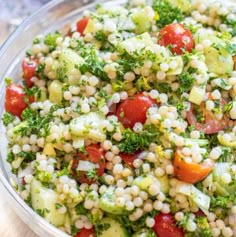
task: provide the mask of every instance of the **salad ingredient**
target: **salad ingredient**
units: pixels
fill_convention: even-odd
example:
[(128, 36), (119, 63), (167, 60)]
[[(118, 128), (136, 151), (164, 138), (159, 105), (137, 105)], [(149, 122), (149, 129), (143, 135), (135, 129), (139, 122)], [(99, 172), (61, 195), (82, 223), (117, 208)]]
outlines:
[[(129, 98), (122, 102), (118, 107), (116, 113), (116, 115), (121, 123), (123, 124), (125, 128), (133, 128), (136, 122), (137, 123), (145, 123), (147, 110), (155, 104), (155, 101), (149, 97), (146, 96), (142, 93), (138, 93), (140, 94), (136, 94), (133, 98)], [(135, 113), (133, 112), (136, 111)]]
[(185, 159), (181, 153), (180, 149), (175, 152), (174, 160), (173, 165), (174, 163), (174, 172), (176, 177), (180, 180), (185, 182), (194, 184), (202, 180), (212, 171), (214, 167), (214, 163), (212, 161), (199, 163), (195, 163), (191, 161)]
[[(207, 134), (213, 134), (225, 129), (226, 127), (227, 129), (229, 120), (226, 114), (222, 118), (218, 119), (216, 117), (213, 112), (206, 109), (204, 103), (201, 103), (199, 109), (201, 112), (203, 117), (202, 118), (202, 122), (198, 122), (194, 112), (195, 108), (195, 105), (192, 104), (189, 111), (187, 113), (187, 120), (189, 124), (194, 126), (198, 131), (201, 131)], [(221, 104), (225, 104), (225, 103), (222, 99)]]
[(32, 80), (33, 77), (35, 76), (37, 67), (38, 65), (38, 60), (35, 59), (25, 58), (22, 63), (23, 76), (25, 80), (26, 86), (30, 88), (34, 86), (34, 82)]
[(159, 36), (158, 42), (159, 44), (170, 48), (171, 52), (180, 55), (185, 51), (191, 52), (194, 46), (194, 40), (191, 32), (187, 29), (181, 24), (177, 23), (173, 23), (173, 24), (168, 25), (161, 29)]
[(35, 179), (32, 179), (31, 184), (31, 188), (30, 193), (31, 191), (31, 197), (32, 205), (33, 209), (51, 223), (56, 226), (60, 226), (64, 224), (66, 219), (66, 212), (64, 213), (60, 213), (56, 206), (60, 205), (58, 206), (63, 206), (63, 205), (60, 201), (59, 196), (56, 192), (50, 189), (45, 188), (40, 182)]
[(174, 22), (175, 21), (179, 22), (183, 20), (183, 15), (180, 8), (175, 6), (171, 1), (167, 0), (157, 0), (153, 1), (153, 9), (155, 10), (156, 16), (156, 22), (159, 27), (164, 27), (164, 26)]
[(76, 23), (76, 28), (79, 33), (83, 36), (84, 35), (84, 31), (89, 21), (89, 18), (87, 17), (85, 17), (81, 19)]
[(155, 224), (153, 228), (154, 232), (160, 237), (166, 237), (164, 236), (173, 237), (182, 237), (184, 236), (184, 232), (182, 228), (179, 228), (176, 224), (174, 217), (170, 214), (166, 214), (160, 213), (155, 216)]
[(84, 228), (80, 230), (74, 237), (95, 237), (93, 229), (88, 229)]
[(6, 89), (5, 104), (5, 110), (16, 116), (21, 117), (23, 110), (27, 108), (29, 103), (32, 103), (34, 100), (35, 99), (31, 96), (27, 96), (24, 91), (24, 89), (22, 86), (15, 84), (11, 83), (13, 84), (9, 84)]
[(112, 236), (123, 237), (127, 237), (129, 236), (127, 231), (117, 220), (110, 218), (106, 217), (108, 218), (103, 218), (97, 228), (97, 236), (106, 237)]

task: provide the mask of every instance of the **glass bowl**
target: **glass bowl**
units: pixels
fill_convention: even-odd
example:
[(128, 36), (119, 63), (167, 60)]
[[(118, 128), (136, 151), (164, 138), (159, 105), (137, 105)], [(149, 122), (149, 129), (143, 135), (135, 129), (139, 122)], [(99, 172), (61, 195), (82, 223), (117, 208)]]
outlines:
[[(75, 22), (80, 16), (85, 9), (92, 9), (98, 4), (104, 4), (115, 5), (120, 4), (125, 1), (120, 0), (118, 1), (96, 0), (53, 0), (23, 22), (5, 42), (0, 49), (1, 66), (0, 73), (0, 119), (4, 111), (4, 107), (5, 87), (4, 78), (10, 77), (17, 81), (20, 77), (21, 60), (25, 54), (25, 52), (30, 46), (34, 38), (40, 34), (45, 34), (59, 30), (71, 22)], [(17, 214), (34, 232), (43, 237), (63, 237), (70, 236), (53, 226), (33, 211), (23, 200), (19, 195), (14, 188), (14, 184), (18, 182), (10, 170), (10, 165), (6, 162), (7, 152), (7, 142), (5, 136), (5, 131), (1, 120), (0, 122), (0, 184), (6, 197), (6, 199)]]

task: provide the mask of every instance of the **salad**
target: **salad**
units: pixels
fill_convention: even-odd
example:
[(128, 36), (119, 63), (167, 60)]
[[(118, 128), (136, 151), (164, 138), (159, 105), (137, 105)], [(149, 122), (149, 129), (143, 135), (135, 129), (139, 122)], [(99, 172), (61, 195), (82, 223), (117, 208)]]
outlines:
[(17, 84), (10, 78), (6, 78), (5, 112), (2, 119), (5, 126), (8, 140), (8, 161), (19, 182), (15, 187), (23, 199), (40, 215), (53, 225), (74, 237), (184, 237), (236, 236), (236, 58), (236, 7), (226, 5), (216, 1), (192, 0), (153, 0), (151, 4), (143, 0), (131, 0), (122, 5), (97, 5), (93, 11), (86, 11), (65, 33), (65, 29), (50, 34), (37, 36), (22, 60), (22, 80)]

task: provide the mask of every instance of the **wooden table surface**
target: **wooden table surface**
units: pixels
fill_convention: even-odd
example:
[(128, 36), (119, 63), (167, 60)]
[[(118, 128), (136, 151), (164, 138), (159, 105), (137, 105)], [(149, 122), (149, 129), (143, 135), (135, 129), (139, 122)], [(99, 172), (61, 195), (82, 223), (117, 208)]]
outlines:
[(5, 196), (4, 195), (3, 189), (0, 183), (0, 222), (1, 226), (0, 231), (0, 236), (3, 237), (38, 237), (21, 219), (17, 216), (10, 206), (10, 205), (7, 201)]

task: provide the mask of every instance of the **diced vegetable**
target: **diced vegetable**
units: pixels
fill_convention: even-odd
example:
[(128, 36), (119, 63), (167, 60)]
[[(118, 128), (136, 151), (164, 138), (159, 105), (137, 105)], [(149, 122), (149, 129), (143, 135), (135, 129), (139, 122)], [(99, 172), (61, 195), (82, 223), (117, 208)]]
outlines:
[(103, 218), (97, 227), (97, 231), (98, 237), (109, 237), (113, 236), (118, 237), (129, 237), (128, 231), (127, 231), (123, 225), (116, 220), (111, 218), (106, 217), (108, 218)]
[(61, 104), (63, 96), (62, 93), (63, 85), (60, 81), (56, 80), (54, 80), (49, 87), (49, 99), (52, 103)]
[(56, 226), (61, 226), (65, 223), (66, 217), (66, 213), (60, 213), (56, 208), (56, 204), (64, 205), (61, 202), (57, 193), (51, 189), (46, 189), (48, 188), (43, 187), (41, 183), (35, 179), (34, 178), (31, 182), (30, 186), (31, 200), (33, 209), (41, 215), (44, 216), (47, 221)]
[(182, 182), (179, 182), (176, 188), (177, 192), (185, 195), (189, 197), (204, 213), (207, 213), (208, 209), (209, 211), (210, 203), (210, 197), (202, 192), (193, 185)]
[(205, 89), (194, 86), (191, 91), (189, 95), (189, 101), (195, 104), (200, 105), (204, 98), (205, 94)]
[(114, 192), (115, 188), (112, 186), (111, 185), (101, 197), (100, 196), (99, 203), (99, 208), (100, 208), (104, 211), (108, 213), (114, 214), (116, 215), (120, 215), (124, 214), (125, 210), (125, 208), (117, 205), (116, 202), (116, 197)]

